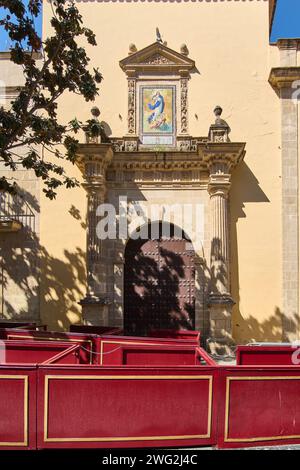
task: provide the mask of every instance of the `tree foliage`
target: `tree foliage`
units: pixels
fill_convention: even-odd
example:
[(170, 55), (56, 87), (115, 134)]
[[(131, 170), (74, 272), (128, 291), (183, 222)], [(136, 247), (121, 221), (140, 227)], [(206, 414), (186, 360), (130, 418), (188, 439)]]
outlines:
[[(64, 159), (74, 163), (78, 144), (75, 134), (82, 128), (82, 123), (75, 118), (70, 123), (60, 123), (57, 116), (58, 106), (57, 102), (61, 95), (66, 91), (81, 95), (88, 101), (93, 101), (98, 93), (97, 85), (101, 82), (102, 76), (98, 69), (89, 70), (89, 60), (82, 39), (92, 46), (96, 46), (95, 34), (83, 25), (83, 21), (74, 0), (50, 0), (52, 11), (51, 25), (53, 34), (43, 40), (36, 31), (35, 21), (42, 11), (42, 0), (28, 0), (27, 6), (20, 0), (1, 0), (0, 4), (5, 10), (5, 16), (0, 21), (0, 26), (6, 30), (12, 45), (10, 52), (12, 61), (23, 69), (24, 84), (9, 108), (0, 107), (0, 159), (9, 169), (33, 169), (37, 177), (44, 181), (43, 192), (51, 199), (55, 198), (57, 188), (62, 185), (69, 188), (78, 185), (77, 181), (67, 175), (63, 167)], [(0, 189), (13, 192), (15, 187), (3, 176), (0, 180)], [(51, 152), (55, 158), (46, 159), (47, 152)]]

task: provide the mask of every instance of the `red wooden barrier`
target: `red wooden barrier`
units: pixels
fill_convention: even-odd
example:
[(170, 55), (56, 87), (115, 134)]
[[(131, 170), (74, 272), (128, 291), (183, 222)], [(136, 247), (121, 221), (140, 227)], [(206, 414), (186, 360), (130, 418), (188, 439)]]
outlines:
[(0, 365), (0, 450), (4, 449), (15, 450), (27, 450), (36, 448), (36, 411), (37, 407), (36, 400), (36, 366), (12, 366)]
[[(63, 354), (62, 357), (66, 357), (75, 349), (70, 350), (70, 343), (62, 342), (30, 341), (23, 342), (19, 341), (5, 340), (7, 341), (0, 341), (0, 364), (30, 364), (41, 363), (59, 355)], [(74, 363), (80, 363), (78, 361)]]
[[(81, 346), (77, 344), (70, 346), (68, 344), (68, 348), (64, 350), (47, 360), (42, 363), (43, 364), (81, 364), (82, 362), (82, 358), (80, 352)], [(87, 364), (86, 361), (85, 364)]]
[(81, 345), (80, 353), (82, 363), (97, 363), (99, 359), (100, 347), (100, 341), (98, 335), (64, 332), (38, 331), (11, 329), (0, 329), (0, 339), (5, 339), (19, 341), (30, 341), (34, 340), (41, 341), (56, 341), (65, 342), (73, 344), (75, 343)]
[(153, 368), (121, 367), (102, 367), (94, 366), (39, 366), (38, 413), (38, 448), (86, 448), (186, 446), (212, 445), (216, 443), (216, 398), (213, 392), (213, 385), (216, 378), (216, 368), (206, 367), (157, 367)]
[(151, 366), (158, 365), (163, 366), (186, 365), (193, 365), (200, 364), (200, 358), (196, 348), (192, 346), (188, 346), (184, 347), (180, 346), (158, 345), (140, 345), (140, 346), (127, 344), (119, 347), (105, 358), (105, 365), (138, 365)]
[[(251, 366), (246, 365), (226, 367), (216, 365), (203, 350), (188, 341), (165, 338), (143, 338), (116, 337), (96, 337), (96, 342), (111, 341), (102, 345), (104, 362), (118, 365), (96, 365), (82, 364), (81, 348), (83, 344), (79, 342), (46, 341), (44, 336), (42, 341), (25, 339), (3, 341), (7, 361), (38, 361), (40, 365), (0, 364), (0, 449), (124, 447), (198, 446), (217, 445), (221, 448), (245, 447), (300, 443), (300, 367), (275, 365)], [(272, 361), (286, 360), (288, 356), (280, 346), (273, 351), (266, 350)], [(212, 365), (202, 365), (206, 354), (206, 361)], [(260, 346), (256, 352), (262, 355)], [(250, 361), (256, 356), (252, 353)]]
[(220, 390), (219, 413), (218, 447), (225, 448), (294, 444), (300, 442), (300, 368), (296, 366), (277, 367), (267, 366), (260, 367), (234, 366), (219, 369), (220, 378), (219, 383)]
[(182, 339), (166, 338), (138, 337), (122, 336), (122, 337), (111, 335), (102, 335), (99, 341), (100, 355), (98, 359), (100, 365), (107, 365), (112, 364), (110, 357), (120, 347), (125, 346), (131, 344), (131, 345), (140, 346), (146, 345), (153, 346), (167, 345), (172, 346), (187, 346), (189, 345), (195, 347), (195, 339)]
[(282, 346), (238, 346), (237, 348), (236, 355), (237, 365), (297, 365), (297, 359), (300, 363), (300, 354), (296, 354), (299, 349), (299, 345), (298, 347), (290, 345), (288, 346)]

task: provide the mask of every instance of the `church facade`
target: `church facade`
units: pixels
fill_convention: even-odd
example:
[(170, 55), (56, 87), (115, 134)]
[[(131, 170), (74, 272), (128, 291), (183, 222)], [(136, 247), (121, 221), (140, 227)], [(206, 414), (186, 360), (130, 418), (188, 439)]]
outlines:
[[(85, 22), (96, 34), (99, 45), (89, 51), (92, 66), (100, 68), (105, 78), (91, 114), (101, 123), (103, 132), (99, 136), (82, 135), (76, 163), (66, 169), (83, 183), (78, 189), (60, 191), (55, 201), (48, 201), (42, 195), (40, 183), (23, 172), (17, 175), (24, 188), (24, 199), (35, 220), (35, 227), (29, 229), (24, 215), (20, 230), (1, 232), (3, 269), (2, 314), (4, 318), (36, 319), (54, 329), (67, 328), (70, 323), (82, 322), (123, 327), (128, 334), (142, 335), (151, 329), (200, 329), (204, 341), (212, 350), (250, 341), (292, 341), (299, 337), (298, 124), (297, 82), (300, 78), (298, 40), (281, 40), (275, 45), (269, 45), (269, 17), (274, 4), (262, 0), (229, 2), (77, 2)], [(76, 116), (82, 121), (90, 118), (90, 106), (77, 97), (65, 95), (59, 104), (60, 119), (67, 122)], [(44, 4), (44, 36), (49, 32), (50, 5)], [(10, 268), (19, 260), (18, 269)]]

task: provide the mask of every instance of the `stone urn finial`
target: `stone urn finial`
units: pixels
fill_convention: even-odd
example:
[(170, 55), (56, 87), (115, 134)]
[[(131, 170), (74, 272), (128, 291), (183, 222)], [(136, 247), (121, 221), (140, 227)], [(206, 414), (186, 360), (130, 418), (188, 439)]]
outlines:
[(214, 110), (214, 113), (216, 117), (216, 124), (218, 124), (220, 119), (221, 119), (221, 117), (223, 110), (221, 106), (217, 105)]
[(135, 44), (131, 43), (130, 45), (129, 43), (129, 50), (128, 55), (131, 55), (137, 52), (137, 48)]
[(209, 141), (216, 142), (229, 142), (229, 138), (230, 128), (227, 122), (221, 118), (221, 117), (223, 110), (221, 106), (217, 105), (214, 110), (215, 118), (215, 123), (210, 126), (209, 133)]
[(86, 139), (87, 143), (105, 143), (109, 141), (108, 137), (106, 135), (102, 124), (99, 119), (100, 114), (101, 114), (100, 110), (97, 106), (93, 106), (91, 109), (92, 118), (88, 120), (87, 119), (87, 124), (85, 128)]
[(95, 120), (96, 119), (97, 119), (97, 121), (101, 113), (100, 109), (96, 106), (95, 106), (91, 108), (91, 113)]
[(180, 48), (180, 53), (183, 55), (187, 56), (189, 55), (189, 51), (186, 44), (182, 44)]

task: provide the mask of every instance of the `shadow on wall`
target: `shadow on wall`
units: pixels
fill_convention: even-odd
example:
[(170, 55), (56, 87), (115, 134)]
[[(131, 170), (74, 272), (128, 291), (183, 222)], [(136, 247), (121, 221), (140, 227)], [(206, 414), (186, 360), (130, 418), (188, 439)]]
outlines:
[[(244, 318), (240, 311), (239, 261), (238, 258), (237, 225), (238, 219), (247, 217), (244, 211), (244, 203), (270, 203), (270, 201), (261, 188), (257, 179), (245, 162), (242, 162), (233, 174), (233, 182), (230, 196), (231, 206), (231, 235), (231, 293), (236, 304), (233, 309), (233, 316), (232, 320), (234, 337), (241, 343), (245, 343), (253, 341), (273, 341), (275, 342), (288, 341), (288, 337), (282, 331), (293, 333), (298, 332), (299, 324), (297, 314), (293, 318), (289, 318), (276, 306), (274, 306), (274, 314), (260, 323), (255, 316), (251, 315)], [(256, 237), (259, 238), (259, 230), (257, 230)], [(253, 256), (253, 263), (255, 259)]]
[[(70, 323), (79, 322), (81, 309), (77, 303), (85, 294), (83, 288), (86, 282), (86, 267), (85, 254), (81, 248), (75, 247), (72, 251), (64, 250), (64, 259), (60, 259), (49, 254), (46, 248), (40, 245), (38, 236), (28, 227), (23, 226), (20, 232), (14, 233), (0, 233), (1, 287), (0, 295), (1, 303), (0, 315), (6, 319), (22, 320), (38, 320), (49, 325), (49, 329), (57, 330), (68, 329)], [(37, 213), (38, 206), (37, 201), (30, 200), (30, 204)], [(80, 214), (76, 213), (78, 221), (83, 223)]]
[[(255, 317), (251, 316), (244, 318), (242, 317), (239, 311), (236, 311), (234, 317), (234, 326), (239, 329), (239, 334), (243, 339), (243, 343), (255, 341), (260, 342), (289, 342), (288, 332), (295, 335), (298, 331), (299, 327), (299, 318), (296, 314), (291, 318), (289, 318), (276, 307), (274, 314), (264, 321), (260, 323)], [(283, 333), (283, 328), (284, 330), (287, 333)]]

